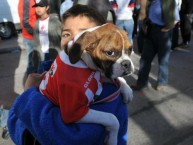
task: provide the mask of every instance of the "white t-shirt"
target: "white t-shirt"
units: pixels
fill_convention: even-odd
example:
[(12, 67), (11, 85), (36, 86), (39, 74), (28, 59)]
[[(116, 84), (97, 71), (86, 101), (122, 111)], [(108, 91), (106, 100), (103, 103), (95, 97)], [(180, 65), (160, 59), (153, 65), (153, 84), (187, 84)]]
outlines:
[(116, 15), (118, 20), (124, 20), (133, 19), (132, 14), (133, 16), (133, 12), (134, 6), (130, 7), (128, 6), (131, 0), (116, 0), (118, 7), (115, 11)]
[(47, 19), (43, 20), (39, 20), (39, 37), (40, 41), (41, 49), (43, 53), (48, 53), (49, 51), (49, 41), (48, 32), (48, 28), (49, 16)]

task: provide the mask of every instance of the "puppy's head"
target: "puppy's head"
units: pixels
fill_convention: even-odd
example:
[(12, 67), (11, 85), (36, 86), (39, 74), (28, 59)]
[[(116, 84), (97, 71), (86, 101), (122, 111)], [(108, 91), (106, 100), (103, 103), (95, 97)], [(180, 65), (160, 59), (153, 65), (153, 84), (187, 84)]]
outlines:
[(84, 32), (74, 43), (69, 49), (68, 52), (71, 63), (75, 63), (81, 59), (92, 69), (101, 71), (106, 77), (111, 78), (115, 78), (131, 74), (134, 70), (134, 66), (130, 58), (131, 53), (132, 51), (132, 47), (130, 42), (125, 31), (120, 29), (116, 26), (110, 23), (109, 23), (96, 28), (93, 31), (93, 28), (90, 32), (89, 30)]

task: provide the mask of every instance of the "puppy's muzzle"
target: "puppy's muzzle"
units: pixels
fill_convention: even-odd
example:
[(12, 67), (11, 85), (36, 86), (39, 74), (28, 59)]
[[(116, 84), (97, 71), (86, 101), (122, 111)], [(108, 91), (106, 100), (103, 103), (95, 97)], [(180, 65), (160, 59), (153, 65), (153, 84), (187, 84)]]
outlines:
[(127, 75), (132, 73), (133, 72), (133, 68), (132, 63), (130, 60), (125, 60), (121, 62), (121, 65), (124, 71), (123, 70), (123, 75)]

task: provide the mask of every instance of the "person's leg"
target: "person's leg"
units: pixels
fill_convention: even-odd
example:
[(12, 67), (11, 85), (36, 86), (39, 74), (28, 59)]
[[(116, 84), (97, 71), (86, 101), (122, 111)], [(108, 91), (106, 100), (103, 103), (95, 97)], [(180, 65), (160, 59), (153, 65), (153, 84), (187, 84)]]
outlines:
[(173, 50), (178, 46), (179, 32), (179, 25), (181, 24), (177, 23), (173, 29), (172, 36), (172, 44), (171, 49)]
[(138, 73), (137, 87), (140, 89), (147, 86), (148, 85), (148, 81), (149, 75), (151, 68), (151, 64), (154, 57), (156, 53), (155, 49), (152, 43), (151, 39), (148, 38), (144, 40), (144, 45), (140, 60), (139, 72)]
[(3, 130), (1, 137), (4, 139), (8, 139), (9, 137), (9, 133), (7, 127), (7, 122), (9, 111), (9, 110), (3, 108), (3, 106), (0, 106), (0, 128), (4, 129)]
[[(139, 71), (138, 76), (137, 85), (139, 89), (140, 89), (147, 86), (148, 84), (148, 82), (149, 74), (151, 70), (151, 64), (153, 60), (153, 59), (158, 52), (158, 49), (160, 41), (161, 38), (160, 38), (161, 28), (160, 26), (152, 25), (151, 24), (151, 29), (149, 31), (148, 36), (144, 39), (144, 43), (143, 50), (141, 55)], [(171, 43), (170, 46), (171, 48)]]
[(22, 137), (24, 138), (21, 140), (23, 140), (22, 143), (23, 141), (23, 145), (41, 145), (34, 137), (30, 132), (26, 129), (24, 132)]
[(116, 24), (119, 28), (124, 29), (124, 21), (122, 20), (116, 20)]
[(184, 43), (187, 45), (189, 45), (190, 40), (191, 36), (191, 23), (188, 16), (186, 15), (184, 19), (184, 30), (185, 28), (184, 33)]
[(178, 46), (182, 48), (187, 48), (189, 45), (190, 40), (191, 36), (191, 24), (188, 19), (186, 15), (187, 14), (185, 14), (182, 12), (180, 12), (180, 19), (181, 19), (180, 23), (180, 27), (182, 39), (182, 43)]
[(144, 38), (142, 32), (143, 34), (142, 29), (142, 22), (140, 19), (138, 22), (139, 31), (137, 33), (137, 41), (138, 51), (141, 55), (143, 48)]
[(137, 36), (138, 30), (138, 21), (140, 9), (137, 9), (135, 6), (133, 13), (134, 26), (133, 31), (133, 35), (132, 33), (133, 37), (132, 35), (133, 38), (136, 34)]
[(134, 24), (134, 22), (131, 18), (131, 20), (118, 20), (116, 21), (116, 25), (120, 28), (124, 30), (128, 33), (128, 37), (131, 42), (132, 42), (132, 36)]
[(128, 19), (130, 20), (124, 20), (124, 30), (128, 33), (128, 37), (131, 42), (133, 43), (133, 36), (134, 24), (134, 20), (132, 19)]
[(172, 40), (171, 41), (172, 37), (172, 30), (168, 32), (161, 32), (160, 37), (158, 49), (158, 56), (159, 68), (157, 84), (159, 86), (167, 85), (168, 81), (168, 67), (169, 59), (171, 51), (170, 52), (171, 48)]
[(180, 11), (180, 21), (181, 19), (180, 24), (180, 30), (182, 39), (182, 43), (184, 43), (185, 40), (184, 39), (185, 36), (184, 35), (185, 31), (184, 26), (185, 26), (184, 21), (184, 15), (182, 11)]
[(27, 53), (27, 58), (28, 56), (27, 60), (28, 58), (27, 63), (27, 74), (34, 73), (35, 71), (32, 60), (33, 45), (33, 40), (28, 40), (30, 39), (23, 38), (23, 42), (25, 49), (26, 47)]

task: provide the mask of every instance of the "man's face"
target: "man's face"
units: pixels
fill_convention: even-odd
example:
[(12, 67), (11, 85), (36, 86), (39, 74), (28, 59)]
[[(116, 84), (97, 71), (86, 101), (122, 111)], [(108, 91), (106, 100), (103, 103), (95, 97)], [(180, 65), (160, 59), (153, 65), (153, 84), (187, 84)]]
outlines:
[(62, 26), (61, 48), (64, 49), (66, 48), (68, 42), (73, 39), (76, 35), (84, 30), (85, 30), (92, 27), (96, 26), (96, 23), (95, 22), (91, 22), (87, 17), (83, 16), (79, 16), (75, 17), (71, 17), (67, 18), (63, 25)]
[(47, 15), (47, 12), (49, 8), (48, 6), (46, 7), (42, 7), (39, 6), (35, 7), (35, 8), (37, 16), (41, 18), (42, 17), (45, 15)]

